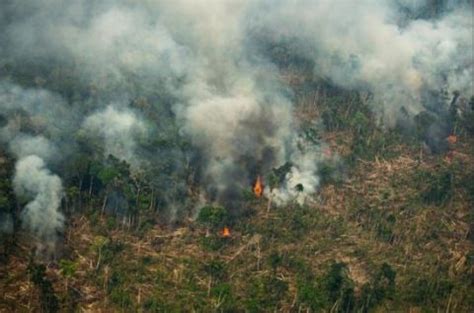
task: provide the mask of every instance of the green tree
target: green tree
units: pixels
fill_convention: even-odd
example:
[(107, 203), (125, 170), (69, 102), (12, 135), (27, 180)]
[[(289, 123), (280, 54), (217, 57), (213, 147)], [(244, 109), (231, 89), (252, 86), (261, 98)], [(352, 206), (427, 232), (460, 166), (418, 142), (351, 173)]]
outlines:
[(33, 283), (39, 290), (40, 296), (41, 308), (43, 312), (54, 313), (59, 311), (59, 302), (51, 282), (47, 279), (46, 274), (46, 267), (42, 264), (35, 264), (31, 261), (28, 267), (28, 271), (30, 275), (30, 279)]
[(324, 276), (323, 285), (328, 295), (328, 298), (331, 303), (334, 303), (334, 306), (338, 308), (337, 312), (350, 312), (353, 310), (355, 302), (353, 282), (348, 275), (347, 266), (343, 263), (333, 263), (331, 266), (329, 271), (325, 277)]
[(215, 229), (223, 227), (228, 223), (229, 216), (227, 211), (224, 207), (204, 206), (200, 211), (198, 215), (197, 222), (206, 226), (210, 228)]

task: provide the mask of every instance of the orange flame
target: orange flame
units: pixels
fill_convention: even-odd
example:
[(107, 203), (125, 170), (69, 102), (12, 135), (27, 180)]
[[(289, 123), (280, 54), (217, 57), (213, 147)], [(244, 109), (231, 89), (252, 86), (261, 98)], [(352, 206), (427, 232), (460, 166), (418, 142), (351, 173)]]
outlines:
[(262, 176), (258, 176), (253, 188), (253, 191), (256, 197), (258, 198), (262, 196), (263, 192), (263, 183), (261, 177)]
[(455, 144), (457, 141), (457, 136), (455, 135), (451, 135), (447, 137), (447, 141), (451, 144)]
[(230, 237), (231, 234), (229, 229), (228, 227), (224, 227), (222, 231), (222, 236), (225, 237)]

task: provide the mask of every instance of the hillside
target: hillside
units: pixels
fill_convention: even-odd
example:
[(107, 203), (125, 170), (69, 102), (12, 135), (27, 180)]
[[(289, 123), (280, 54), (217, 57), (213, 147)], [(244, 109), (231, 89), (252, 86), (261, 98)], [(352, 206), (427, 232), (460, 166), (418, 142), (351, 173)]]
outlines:
[[(434, 155), (427, 152), (420, 143), (405, 144), (400, 134), (387, 134), (375, 127), (358, 141), (377, 140), (377, 136), (394, 139), (372, 149), (363, 148), (365, 154), (354, 157), (354, 129), (348, 116), (347, 125), (338, 130), (324, 133), (319, 139), (327, 143), (327, 150), (339, 156), (321, 162), (322, 186), (311, 202), (301, 206), (296, 203), (280, 207), (269, 205), (267, 197), (257, 198), (250, 194), (246, 201), (247, 213), (224, 225), (226, 219), (219, 214), (210, 222), (205, 218), (178, 222), (173, 225), (146, 220), (130, 225), (115, 217), (101, 212), (94, 200), (89, 204), (87, 189), (79, 195), (84, 209), (80, 212), (70, 212), (59, 258), (43, 263), (31, 258), (34, 247), (26, 233), (20, 232), (14, 247), (9, 247), (1, 268), (2, 312), (35, 311), (52, 304), (45, 299), (54, 298), (61, 310), (101, 312), (128, 311), (158, 312), (165, 311), (283, 311), (313, 311), (438, 312), (469, 312), (474, 306), (472, 291), (473, 250), (472, 207), (474, 199), (474, 138), (467, 133), (459, 135), (446, 152)], [(316, 120), (325, 104), (312, 103), (313, 108), (301, 99), (299, 108), (308, 118), (307, 110), (313, 109)], [(39, 284), (34, 282), (35, 273), (41, 270), (42, 263), (45, 267)], [(230, 237), (222, 236), (222, 226), (230, 227)], [(42, 290), (45, 280), (50, 287)]]
[(0, 2), (0, 312), (186, 312), (463, 313), (474, 313), (474, 84), (473, 1), (464, 0), (291, 0), (170, 0), (67, 0), (28, 1), (4, 0)]

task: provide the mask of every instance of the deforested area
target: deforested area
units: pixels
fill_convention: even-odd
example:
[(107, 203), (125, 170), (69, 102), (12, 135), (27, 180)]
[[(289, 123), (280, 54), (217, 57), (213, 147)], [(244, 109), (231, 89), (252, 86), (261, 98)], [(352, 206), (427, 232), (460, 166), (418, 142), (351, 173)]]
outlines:
[(473, 3), (468, 0), (375, 0), (341, 1), (319, 0), (142, 0), (4, 0), (0, 2), (0, 312), (447, 312), (474, 312), (474, 90)]

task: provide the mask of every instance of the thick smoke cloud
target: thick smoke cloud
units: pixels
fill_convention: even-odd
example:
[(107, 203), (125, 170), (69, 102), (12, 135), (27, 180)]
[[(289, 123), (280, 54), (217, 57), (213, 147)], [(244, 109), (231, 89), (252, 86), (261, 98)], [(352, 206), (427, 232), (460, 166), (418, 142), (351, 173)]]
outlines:
[(46, 168), (43, 160), (39, 157), (35, 155), (30, 155), (19, 160), (16, 165), (15, 176), (13, 181), (16, 195), (28, 199), (28, 203), (22, 212), (22, 219), (25, 226), (39, 241), (44, 252), (51, 252), (56, 242), (58, 232), (62, 230), (64, 221), (64, 217), (59, 211), (60, 204), (63, 190), (61, 181), (58, 176), (53, 174)]
[[(467, 1), (446, 1), (435, 6), (429, 1), (386, 0), (338, 1), (321, 0), (273, 1), (266, 0), (146, 1), (119, 0), (115, 1), (62, 0), (24, 1), (5, 0), (0, 3), (0, 139), (19, 160), (17, 171), (32, 163), (33, 170), (55, 191), (32, 187), (27, 190), (39, 199), (59, 199), (60, 193), (57, 178), (45, 168), (60, 169), (86, 145), (96, 158), (104, 160), (111, 155), (132, 165), (132, 171), (147, 172), (161, 202), (173, 212), (196, 206), (187, 195), (189, 167), (195, 169), (194, 182), (199, 188), (200, 197), (238, 210), (242, 189), (248, 189), (255, 178), (285, 164), (293, 164), (286, 178), (272, 195), (278, 205), (294, 200), (302, 203), (318, 188), (317, 163), (321, 156), (320, 149), (303, 142), (293, 118), (294, 103), (291, 89), (281, 76), (279, 66), (268, 52), (269, 45), (284, 45), (292, 55), (308, 61), (315, 76), (343, 88), (372, 93), (372, 107), (389, 125), (394, 124), (401, 108), (413, 116), (427, 106), (443, 112), (448, 104), (432, 101), (432, 93), (443, 89), (448, 92), (459, 91), (464, 98), (472, 95), (472, 5)], [(45, 233), (50, 234), (60, 228), (61, 218), (56, 217), (52, 226), (44, 219), (26, 219), (44, 224)], [(48, 205), (43, 211), (54, 212)]]
[[(70, 135), (76, 123), (71, 119), (72, 110), (68, 110), (62, 98), (48, 91), (40, 89), (26, 89), (7, 81), (0, 81), (0, 101), (1, 117), (6, 121), (0, 129), (0, 140), (17, 160), (13, 182), (15, 194), (26, 204), (20, 215), (24, 227), (29, 230), (34, 237), (39, 249), (39, 253), (47, 255), (53, 252), (57, 241), (57, 236), (63, 227), (64, 218), (60, 210), (60, 206), (63, 195), (63, 189), (61, 179), (46, 168), (46, 164), (59, 164), (67, 154), (72, 143), (65, 138)], [(13, 228), (12, 216), (6, 213), (2, 213), (4, 228), (11, 232)]]
[(104, 149), (104, 156), (112, 155), (116, 156), (134, 166), (138, 168), (140, 162), (136, 156), (136, 140), (146, 135), (146, 127), (143, 121), (138, 118), (133, 112), (120, 111), (112, 106), (108, 106), (105, 110), (93, 114), (87, 117), (83, 123), (82, 130), (86, 132), (86, 136), (98, 138), (103, 143)]
[(259, 33), (258, 40), (266, 40), (286, 43), (292, 47), (292, 52), (313, 61), (315, 75), (329, 80), (335, 84), (346, 88), (370, 91), (374, 96), (373, 107), (392, 125), (402, 106), (411, 114), (418, 113), (427, 103), (423, 96), (425, 91), (438, 91), (444, 87), (450, 92), (457, 90), (469, 97), (473, 92), (472, 79), (473, 75), (472, 56), (473, 47), (472, 36), (473, 23), (472, 14), (472, 4), (467, 1), (447, 1), (437, 17), (429, 19), (409, 19), (406, 10), (413, 16), (418, 16), (417, 12), (425, 12), (436, 5), (427, 1), (378, 1), (368, 0), (348, 2), (323, 0), (317, 1), (297, 0), (299, 1), (264, 1), (257, 3), (253, 11), (255, 15), (253, 26)]

